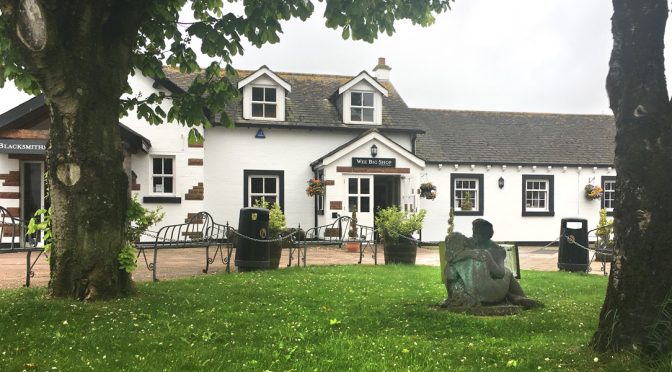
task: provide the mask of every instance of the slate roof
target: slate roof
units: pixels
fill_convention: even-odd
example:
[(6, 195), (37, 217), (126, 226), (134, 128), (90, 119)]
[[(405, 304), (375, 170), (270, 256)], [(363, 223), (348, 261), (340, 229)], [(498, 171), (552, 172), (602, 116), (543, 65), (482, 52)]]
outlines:
[(576, 115), (529, 113), (463, 111), (422, 109), (411, 109), (420, 120), (426, 133), (418, 137), (416, 151), (418, 156), (429, 162), (449, 163), (531, 165), (557, 165), (612, 166), (614, 157), (614, 142), (616, 131), (613, 117), (605, 115)]
[[(380, 82), (389, 92), (388, 97), (383, 97), (383, 114), (382, 125), (344, 124), (341, 113), (336, 104), (339, 87), (356, 77), (316, 74), (273, 72), (291, 85), (292, 91), (286, 95), (286, 120), (282, 122), (243, 119), (241, 102), (232, 103), (226, 111), (237, 126), (276, 126), (297, 128), (301, 127), (314, 128), (360, 130), (364, 131), (374, 128), (385, 131), (400, 131), (423, 132), (416, 117), (399, 95), (391, 83), (387, 82)], [(167, 67), (163, 69), (168, 81), (160, 81), (163, 85), (171, 84), (186, 91), (197, 74), (184, 74), (173, 68)], [(233, 85), (256, 71), (238, 70), (239, 77), (232, 81)]]

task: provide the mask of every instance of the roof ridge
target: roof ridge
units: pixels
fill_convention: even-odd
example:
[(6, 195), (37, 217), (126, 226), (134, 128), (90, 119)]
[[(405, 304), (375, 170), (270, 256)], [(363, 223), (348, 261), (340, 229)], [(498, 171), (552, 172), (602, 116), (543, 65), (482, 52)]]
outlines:
[[(266, 66), (271, 72), (278, 74), (292, 75), (307, 76), (332, 77), (337, 78), (347, 78), (351, 79), (359, 76), (363, 72), (367, 72), (372, 78), (371, 74), (364, 70), (354, 75), (327, 74), (323, 73), (314, 73), (298, 72), (280, 71), (276, 71)], [(170, 70), (174, 72), (184, 74), (189, 74), (187, 73), (182, 73), (179, 68), (168, 65), (164, 65), (163, 68)], [(247, 69), (239, 69), (234, 67), (235, 70), (240, 73), (247, 73), (252, 74), (260, 69), (251, 70)], [(203, 71), (193, 72), (194, 73), (199, 73)], [(205, 70), (202, 67), (201, 70)], [(224, 71), (224, 68), (220, 69)]]
[(409, 107), (411, 110), (424, 111), (444, 112), (449, 113), (476, 113), (487, 114), (500, 115), (504, 114), (542, 116), (559, 116), (574, 117), (578, 116), (583, 117), (613, 117), (613, 115), (603, 114), (592, 114), (570, 113), (535, 112), (507, 111), (476, 110), (443, 109), (431, 108), (421, 108)]

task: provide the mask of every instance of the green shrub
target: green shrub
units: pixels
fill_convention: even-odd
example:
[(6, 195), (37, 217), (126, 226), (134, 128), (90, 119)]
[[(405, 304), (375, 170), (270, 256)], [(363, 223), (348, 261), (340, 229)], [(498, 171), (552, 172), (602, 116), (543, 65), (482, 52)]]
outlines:
[(397, 242), (400, 236), (405, 236), (409, 237), (415, 232), (421, 230), (423, 221), (426, 214), (426, 210), (422, 209), (417, 213), (409, 213), (402, 211), (398, 207), (394, 206), (379, 210), (375, 219), (378, 233), (387, 242)]
[(257, 199), (253, 205), (255, 207), (260, 208), (269, 209), (269, 233), (271, 237), (275, 237), (280, 235), (287, 230), (286, 219), (282, 210), (277, 202), (274, 202), (272, 207), (269, 208), (269, 202), (262, 198), (263, 199)]

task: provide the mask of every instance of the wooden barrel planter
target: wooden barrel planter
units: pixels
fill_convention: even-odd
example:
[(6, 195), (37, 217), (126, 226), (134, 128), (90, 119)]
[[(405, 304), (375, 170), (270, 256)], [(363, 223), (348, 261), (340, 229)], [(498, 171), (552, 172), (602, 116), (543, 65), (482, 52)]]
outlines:
[(283, 242), (272, 242), (270, 243), (269, 244), (269, 249), (270, 265), (269, 267), (271, 270), (278, 269), (282, 253)]
[(385, 264), (415, 264), (417, 252), (417, 244), (413, 241), (407, 240), (402, 238), (399, 242), (393, 243), (384, 243), (384, 250)]

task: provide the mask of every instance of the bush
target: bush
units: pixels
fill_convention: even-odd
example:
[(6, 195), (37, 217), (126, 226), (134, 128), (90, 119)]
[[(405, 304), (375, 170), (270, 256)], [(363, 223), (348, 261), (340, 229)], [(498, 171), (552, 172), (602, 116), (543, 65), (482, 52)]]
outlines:
[(378, 232), (385, 242), (393, 243), (398, 241), (400, 236), (405, 236), (409, 237), (415, 232), (421, 230), (423, 221), (426, 214), (426, 210), (422, 209), (417, 213), (409, 213), (401, 211), (398, 207), (394, 206), (379, 210), (375, 219)]
[(264, 199), (258, 199), (253, 206), (259, 208), (269, 209), (269, 233), (271, 237), (276, 237), (282, 234), (287, 229), (285, 216), (278, 203), (274, 202), (272, 207), (269, 208), (269, 202)]

